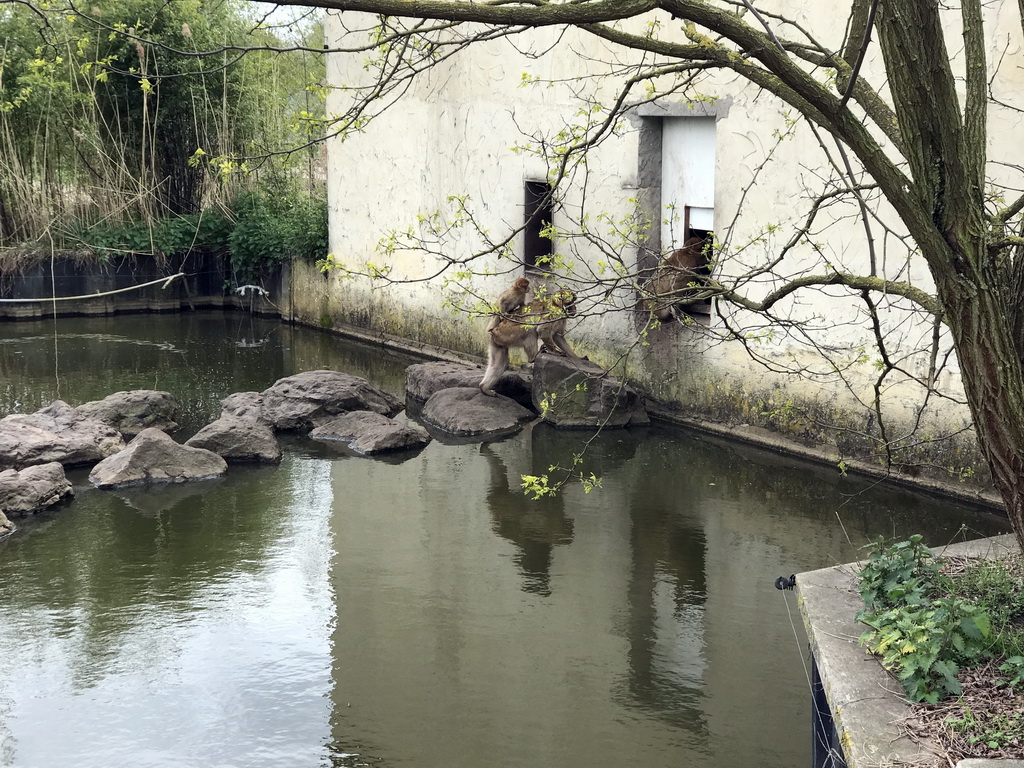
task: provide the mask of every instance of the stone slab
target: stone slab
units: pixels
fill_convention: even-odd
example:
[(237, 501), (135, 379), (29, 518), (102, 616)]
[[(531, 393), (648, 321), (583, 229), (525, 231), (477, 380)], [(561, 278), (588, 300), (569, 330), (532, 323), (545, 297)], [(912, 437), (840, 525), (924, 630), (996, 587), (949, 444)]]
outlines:
[[(929, 744), (917, 744), (901, 732), (900, 724), (910, 712), (901, 685), (885, 671), (877, 660), (857, 644), (866, 627), (853, 619), (862, 605), (856, 586), (856, 576), (864, 563), (852, 563), (796, 575), (796, 590), (807, 634), (849, 768), (874, 768), (885, 765), (935, 762), (935, 754), (929, 751)], [(1014, 536), (1006, 535), (933, 549), (937, 556), (993, 557), (1019, 551)], [(977, 761), (975, 768), (1017, 768), (1021, 761)]]

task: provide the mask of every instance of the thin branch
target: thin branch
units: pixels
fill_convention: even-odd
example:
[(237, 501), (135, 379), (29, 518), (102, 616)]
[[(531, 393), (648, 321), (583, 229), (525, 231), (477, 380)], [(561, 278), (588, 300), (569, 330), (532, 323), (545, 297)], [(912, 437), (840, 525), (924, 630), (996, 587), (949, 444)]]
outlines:
[(844, 108), (851, 95), (858, 80), (859, 72), (864, 60), (870, 42), (871, 34), (874, 23), (874, 19), (879, 0), (871, 0), (871, 5), (869, 10), (864, 32), (863, 40), (859, 48), (858, 54), (849, 77), (849, 82), (839, 104), (840, 109)]

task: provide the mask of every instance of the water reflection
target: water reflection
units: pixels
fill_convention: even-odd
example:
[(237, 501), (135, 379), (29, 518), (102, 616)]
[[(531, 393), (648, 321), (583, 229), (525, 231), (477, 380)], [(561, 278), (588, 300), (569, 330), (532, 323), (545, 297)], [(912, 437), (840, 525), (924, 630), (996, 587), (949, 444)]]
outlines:
[(165, 504), (141, 513), (114, 494), (77, 487), (79, 500), (65, 509), (28, 519), (0, 553), (0, 600), (6, 607), (0, 626), (0, 644), (18, 652), (0, 660), (0, 711), (6, 708), (0, 765), (52, 767), (72, 759), (76, 766), (252, 765), (259, 754), (270, 764), (316, 764), (329, 715), (326, 699), (328, 632), (334, 614), (329, 591), (324, 589), (329, 543), (325, 533), (331, 490), (315, 462), (290, 459), (283, 474), (247, 469), (207, 486), (204, 494), (177, 494), (178, 487), (163, 489)]
[[(71, 474), (78, 497), (61, 508), (19, 522), (20, 532), (0, 544), (0, 644), (17, 652), (0, 654), (0, 765), (33, 768), (73, 761), (76, 766), (413, 766), (417, 768), (477, 766), (795, 766), (809, 760), (808, 693), (802, 664), (805, 648), (794, 606), (772, 586), (776, 576), (853, 559), (869, 537), (923, 531), (932, 544), (1008, 530), (1005, 521), (982, 511), (870, 484), (762, 451), (656, 426), (592, 435), (537, 426), (488, 445), (440, 443), (385, 461), (358, 456), (323, 443), (290, 438), (280, 467), (233, 467), (222, 480), (159, 489), (103, 492), (88, 487), (84, 471)], [(232, 391), (260, 390), (290, 372), (328, 367), (364, 376), (400, 395), (407, 359), (379, 349), (341, 344), (335, 337), (239, 315), (200, 313), (182, 316), (75, 320), (52, 328), (43, 323), (7, 324), (0, 348), (0, 408), (34, 410), (60, 394), (72, 404), (133, 387), (168, 389), (181, 400), (187, 414), (179, 440), (217, 414), (220, 400)], [(581, 470), (602, 476), (602, 487), (589, 495), (572, 483), (557, 497), (531, 503), (520, 492), (520, 477), (565, 464), (581, 452)]]
[[(485, 458), (489, 470), (488, 489), (486, 499), (493, 521), (493, 531), (517, 546), (517, 551), (514, 560), (523, 576), (525, 591), (544, 596), (550, 596), (550, 572), (554, 547), (571, 543), (573, 534), (573, 523), (565, 514), (561, 496), (543, 498), (524, 506), (520, 487), (522, 472), (510, 475), (507, 466), (491, 443), (480, 445), (480, 455)], [(548, 467), (538, 467), (535, 463), (526, 474), (536, 475), (546, 471)]]

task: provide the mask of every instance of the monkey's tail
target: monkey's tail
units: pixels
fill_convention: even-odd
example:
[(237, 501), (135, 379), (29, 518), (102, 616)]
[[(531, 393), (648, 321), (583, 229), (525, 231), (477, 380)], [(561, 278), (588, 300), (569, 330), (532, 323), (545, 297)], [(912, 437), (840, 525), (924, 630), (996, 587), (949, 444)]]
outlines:
[(496, 396), (495, 387), (507, 367), (509, 354), (508, 349), (497, 345), (491, 340), (488, 350), (488, 366), (479, 385), (480, 391), (487, 396)]

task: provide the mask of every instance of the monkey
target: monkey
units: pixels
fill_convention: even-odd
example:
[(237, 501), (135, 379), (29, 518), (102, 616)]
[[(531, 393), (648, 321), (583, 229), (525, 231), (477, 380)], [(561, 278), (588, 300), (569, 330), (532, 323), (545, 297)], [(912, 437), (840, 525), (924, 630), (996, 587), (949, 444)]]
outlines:
[(679, 317), (678, 301), (693, 296), (695, 287), (704, 283), (702, 269), (707, 265), (703, 252), (704, 242), (701, 238), (691, 237), (684, 242), (683, 247), (672, 252), (658, 266), (653, 277), (645, 283), (644, 290), (650, 295), (645, 301), (645, 306), (655, 318), (662, 322)]
[(494, 329), (505, 319), (511, 319), (512, 315), (527, 304), (526, 298), (530, 285), (529, 280), (521, 277), (515, 280), (512, 285), (500, 295), (497, 301), (498, 312), (493, 313), (487, 327), (488, 334), (493, 334)]
[(547, 298), (536, 299), (525, 307), (525, 312), (515, 320), (501, 319), (490, 332), (488, 355), (488, 365), (479, 386), (482, 393), (489, 396), (495, 396), (494, 387), (507, 367), (510, 349), (519, 347), (524, 350), (530, 363), (534, 362), (541, 349), (542, 342), (545, 350), (555, 354), (563, 355), (577, 361), (583, 360), (571, 348), (565, 338), (567, 320), (577, 314), (575, 294), (569, 290), (561, 290)]

